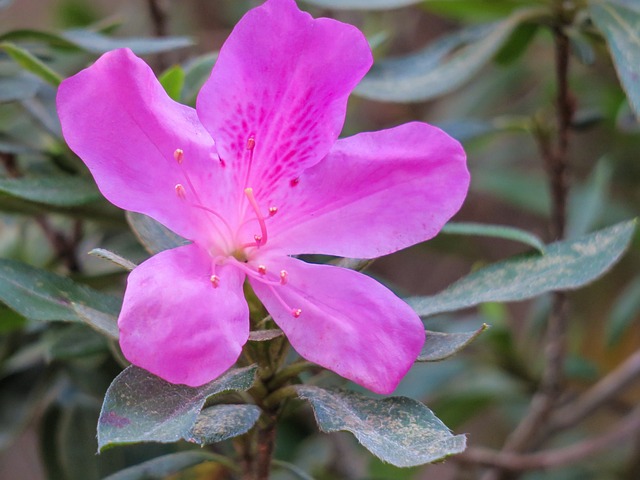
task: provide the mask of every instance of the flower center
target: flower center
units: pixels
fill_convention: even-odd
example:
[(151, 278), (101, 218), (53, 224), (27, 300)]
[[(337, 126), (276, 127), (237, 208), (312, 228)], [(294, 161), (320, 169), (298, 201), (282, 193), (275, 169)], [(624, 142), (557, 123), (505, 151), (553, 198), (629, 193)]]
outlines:
[[(211, 241), (211, 246), (207, 249), (212, 257), (210, 282), (214, 288), (218, 288), (223, 280), (217, 273), (217, 267), (222, 265), (231, 264), (238, 268), (250, 278), (267, 285), (276, 299), (296, 318), (300, 317), (303, 310), (289, 306), (279, 293), (278, 288), (287, 284), (289, 279), (288, 271), (284, 270), (273, 272), (267, 269), (267, 266), (252, 261), (256, 251), (266, 245), (268, 240), (267, 220), (278, 213), (278, 207), (274, 206), (269, 207), (266, 215), (264, 215), (255, 197), (253, 187), (246, 187), (243, 191), (246, 202), (245, 208), (241, 208), (241, 218), (245, 217), (247, 204), (253, 214), (239, 223), (238, 227), (234, 229), (223, 215), (203, 204), (188, 172), (183, 165), (185, 158), (183, 149), (176, 149), (173, 155), (180, 168), (184, 183), (178, 183), (174, 186), (177, 197), (191, 207), (201, 210), (207, 213), (205, 217), (212, 228), (214, 237)], [(242, 243), (238, 238), (242, 235), (246, 235), (246, 226), (257, 222), (260, 232), (253, 235), (253, 241)], [(255, 144), (255, 138), (249, 137), (246, 148), (249, 155), (247, 173), (245, 180), (245, 185), (249, 178)]]

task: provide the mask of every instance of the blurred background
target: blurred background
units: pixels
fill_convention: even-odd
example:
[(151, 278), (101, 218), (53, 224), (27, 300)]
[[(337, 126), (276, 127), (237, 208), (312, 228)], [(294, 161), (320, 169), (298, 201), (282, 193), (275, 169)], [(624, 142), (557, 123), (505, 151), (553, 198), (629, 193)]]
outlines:
[[(455, 89), (424, 100), (399, 103), (372, 99), (372, 94), (352, 96), (343, 136), (419, 120), (437, 125), (465, 144), (473, 183), (466, 203), (454, 220), (512, 226), (526, 230), (550, 243), (550, 197), (541, 155), (532, 131), (554, 124), (555, 79), (552, 35), (539, 24), (516, 30), (477, 72)], [(104, 391), (120, 369), (113, 346), (90, 328), (77, 324), (33, 322), (0, 304), (0, 478), (95, 480), (160, 454), (192, 448), (189, 444), (120, 446), (97, 456), (95, 429)], [(467, 433), (469, 446), (500, 448), (527, 408), (543, 372), (544, 331), (551, 303), (545, 295), (530, 301), (507, 304), (490, 303), (463, 312), (427, 319), (428, 329), (452, 332), (474, 330), (485, 322), (492, 327), (460, 354), (443, 362), (415, 366), (396, 393), (424, 401), (454, 433)], [(601, 38), (586, 27), (575, 35), (569, 81), (575, 112), (570, 133), (570, 189), (566, 233), (569, 239), (638, 215), (640, 207), (640, 125), (631, 111)], [(192, 45), (143, 56), (159, 75), (178, 63), (189, 73), (180, 100), (192, 105), (218, 50), (244, 12), (260, 2), (240, 0), (123, 1), (15, 0), (0, 10), (0, 35), (21, 30), (55, 33), (87, 28), (112, 38), (189, 36)], [(95, 194), (94, 187), (78, 205), (47, 203), (0, 193), (0, 256), (63, 274), (92, 287), (120, 296), (127, 273), (102, 259), (85, 254), (94, 247), (106, 248), (138, 263), (148, 256), (121, 213)], [(631, 250), (613, 270), (590, 286), (570, 294), (570, 316), (564, 372), (567, 379), (567, 400), (577, 397), (631, 357), (640, 346), (640, 241), (636, 235)], [(357, 26), (368, 36), (377, 60), (417, 52), (445, 36), (492, 22), (502, 22), (521, 8), (547, 4), (543, 1), (432, 1), (387, 11), (337, 10), (298, 1), (315, 16), (330, 16)], [(348, 434), (318, 434), (308, 408), (302, 407), (290, 411), (279, 430), (276, 457), (294, 463), (318, 479), (480, 479), (478, 466), (451, 459), (442, 464), (400, 470), (377, 461)], [(477, 268), (532, 249), (512, 240), (441, 233), (436, 239), (378, 260), (367, 271), (403, 296), (434, 294)], [(28, 172), (49, 173), (60, 170), (87, 177), (85, 166), (67, 150), (60, 136), (53, 104), (55, 88), (41, 84), (31, 97), (15, 99), (0, 88), (0, 178)], [(632, 441), (564, 467), (523, 473), (525, 479), (640, 479), (640, 431)], [(640, 399), (640, 383), (635, 379), (581, 423), (547, 438), (541, 448), (551, 449), (579, 442), (606, 431)], [(13, 38), (66, 78), (96, 60), (96, 53), (65, 47), (31, 33)], [(172, 478), (227, 478), (215, 465), (200, 465)], [(7, 56), (0, 56), (0, 76), (13, 76), (18, 68)]]

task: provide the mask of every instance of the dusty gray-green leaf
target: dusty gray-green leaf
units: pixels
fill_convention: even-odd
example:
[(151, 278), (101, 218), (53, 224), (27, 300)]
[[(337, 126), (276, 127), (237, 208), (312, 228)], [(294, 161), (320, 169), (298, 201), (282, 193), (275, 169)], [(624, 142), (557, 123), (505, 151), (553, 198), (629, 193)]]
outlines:
[(636, 115), (640, 116), (640, 10), (625, 6), (620, 3), (602, 1), (590, 2), (589, 10), (594, 23), (606, 38), (619, 78)]
[(76, 30), (68, 30), (60, 34), (63, 38), (88, 52), (98, 54), (102, 54), (109, 51), (121, 48), (129, 48), (138, 55), (145, 55), (169, 51), (187, 47), (193, 45), (192, 40), (186, 37), (139, 38), (141, 37), (117, 38), (113, 38), (98, 32), (84, 29), (78, 29)]
[(283, 334), (282, 330), (278, 329), (270, 329), (268, 330), (258, 330), (250, 332), (248, 340), (256, 342), (268, 341), (278, 337), (282, 336)]
[(471, 79), (484, 65), (488, 63), (509, 37), (516, 27), (524, 22), (540, 18), (548, 14), (547, 9), (524, 9), (515, 12), (502, 22), (471, 26), (440, 39), (422, 50), (406, 56), (382, 60), (376, 63), (368, 74), (356, 88), (354, 93), (367, 98), (383, 101), (410, 102), (424, 101), (453, 91)]
[(205, 451), (185, 451), (166, 455), (152, 459), (125, 469), (104, 478), (103, 480), (141, 480), (164, 479), (196, 465), (206, 462), (219, 460), (217, 456)]
[(72, 303), (72, 307), (81, 320), (100, 333), (114, 340), (118, 340), (119, 336), (119, 331), (117, 323), (117, 314), (106, 313), (95, 309), (88, 306), (75, 303)]
[(399, 8), (421, 3), (424, 0), (303, 0), (307, 3), (315, 5), (323, 8), (340, 9), (365, 10), (386, 10)]
[(25, 74), (10, 76), (0, 76), (0, 103), (4, 103), (31, 98), (35, 96), (40, 86), (40, 82), (33, 77)]
[(477, 236), (485, 236), (510, 240), (526, 244), (536, 249), (541, 253), (545, 253), (545, 246), (540, 238), (529, 232), (516, 228), (508, 226), (485, 224), (467, 222), (450, 222), (441, 229), (442, 233), (451, 234)]
[(501, 302), (522, 300), (534, 297), (550, 291), (577, 289), (601, 276), (618, 261), (629, 245), (636, 224), (634, 220), (621, 223), (597, 232), (569, 241), (562, 241), (547, 245), (546, 255), (530, 254), (520, 255), (485, 267), (465, 277), (438, 294), (426, 297), (414, 297), (406, 299), (420, 316), (425, 316), (462, 309), (486, 302)]
[(425, 343), (416, 361), (421, 362), (431, 362), (444, 360), (454, 355), (464, 348), (477, 338), (489, 326), (484, 323), (481, 328), (472, 332), (450, 333), (436, 332), (427, 330)]
[(155, 254), (165, 250), (188, 244), (189, 242), (173, 232), (155, 220), (145, 215), (133, 212), (126, 212), (126, 218), (134, 233), (141, 243), (151, 254)]
[(29, 319), (41, 321), (83, 321), (71, 304), (74, 303), (117, 315), (120, 308), (120, 301), (115, 298), (74, 282), (68, 278), (9, 259), (0, 259), (0, 300), (14, 310)]
[(126, 369), (113, 381), (106, 393), (98, 425), (98, 445), (100, 450), (111, 445), (148, 441), (159, 442), (173, 442), (181, 439), (192, 440), (192, 431), (207, 398), (226, 391), (245, 391), (253, 385), (256, 370), (255, 366), (230, 370), (216, 380), (197, 388), (172, 384), (135, 366), (131, 366)]
[(89, 254), (109, 261), (128, 271), (132, 271), (137, 265), (129, 260), (115, 253), (105, 249), (101, 248), (95, 248), (88, 252)]
[(12, 59), (26, 70), (32, 73), (52, 85), (57, 87), (62, 81), (62, 77), (39, 59), (28, 51), (12, 43), (4, 41), (5, 42), (0, 42), (0, 50), (4, 50)]
[(204, 409), (197, 418), (196, 422), (191, 431), (189, 441), (202, 445), (206, 445), (218, 442), (244, 434), (254, 426), (262, 412), (257, 405), (243, 404), (220, 404)]
[(8, 178), (0, 178), (0, 192), (18, 198), (39, 203), (61, 207), (68, 207), (82, 205), (101, 198), (100, 194), (93, 182), (83, 177), (66, 175), (53, 175), (47, 176)]
[(454, 436), (449, 430), (425, 405), (406, 397), (391, 397), (380, 399), (369, 398), (355, 392), (347, 391), (326, 390), (313, 386), (298, 386), (296, 389), (300, 397), (310, 402), (318, 425), (323, 432), (348, 431), (354, 434), (360, 443), (372, 453), (384, 461), (400, 467), (414, 466), (441, 460), (450, 455), (462, 452), (466, 446), (466, 439), (464, 435)]

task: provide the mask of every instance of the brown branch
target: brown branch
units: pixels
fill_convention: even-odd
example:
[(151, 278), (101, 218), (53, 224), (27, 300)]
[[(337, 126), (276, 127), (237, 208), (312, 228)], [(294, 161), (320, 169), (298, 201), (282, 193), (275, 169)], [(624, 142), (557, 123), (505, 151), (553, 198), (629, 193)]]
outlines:
[(630, 385), (640, 376), (640, 350), (638, 350), (620, 365), (603, 378), (588, 390), (575, 401), (562, 407), (554, 413), (550, 422), (550, 433), (566, 429), (578, 423)]
[[(168, 36), (169, 32), (169, 16), (168, 14), (169, 0), (147, 0), (148, 6), (153, 28), (153, 32), (156, 37), (163, 37)], [(167, 53), (160, 53), (156, 55), (156, 67), (161, 71), (166, 69), (172, 63), (170, 58)]]
[[(561, 239), (565, 233), (569, 182), (568, 178), (569, 164), (568, 154), (570, 126), (575, 109), (571, 97), (568, 80), (570, 43), (563, 30), (568, 21), (564, 15), (562, 2), (558, 2), (557, 23), (553, 30), (555, 51), (555, 65), (557, 89), (556, 100), (557, 129), (556, 144), (552, 145), (548, 132), (538, 132), (538, 141), (541, 155), (548, 177), (552, 203), (550, 231), (553, 239)], [(564, 378), (563, 371), (566, 348), (566, 334), (569, 315), (569, 307), (566, 294), (558, 291), (553, 297), (552, 309), (549, 318), (545, 338), (545, 368), (540, 386), (532, 400), (527, 413), (508, 438), (503, 447), (503, 454), (525, 451), (537, 442), (549, 421), (563, 389)], [(489, 470), (481, 480), (504, 480), (506, 469), (496, 465), (497, 469)]]
[(620, 421), (608, 432), (600, 436), (586, 440), (568, 447), (543, 451), (533, 454), (522, 454), (507, 452), (498, 452), (488, 449), (475, 447), (467, 449), (464, 453), (451, 458), (453, 461), (490, 467), (511, 472), (521, 472), (531, 470), (555, 468), (578, 462), (591, 456), (613, 447), (620, 445), (624, 440), (640, 431), (640, 407), (636, 407), (632, 412)]

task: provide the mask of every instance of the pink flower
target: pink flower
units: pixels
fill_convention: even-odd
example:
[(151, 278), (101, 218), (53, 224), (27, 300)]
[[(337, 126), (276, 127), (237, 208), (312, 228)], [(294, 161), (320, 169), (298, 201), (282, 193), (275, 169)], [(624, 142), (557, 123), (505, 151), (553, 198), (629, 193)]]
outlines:
[(58, 95), (58, 109), (65, 139), (90, 169), (103, 195), (120, 208), (147, 214), (193, 243), (157, 254), (137, 267), (130, 275), (119, 320), (121, 350), (131, 362), (171, 382), (197, 386), (216, 378), (235, 363), (249, 335), (249, 314), (242, 284), (247, 281), (300, 355), (378, 393), (390, 393), (413, 364), (424, 342), (424, 328), (418, 316), (398, 297), (368, 276), (338, 267), (304, 263), (294, 255), (319, 253), (347, 257), (374, 258), (432, 238), (459, 208), (467, 192), (469, 178), (461, 145), (438, 129), (423, 123), (411, 123), (387, 130), (337, 140), (344, 121), (348, 95), (372, 65), (372, 57), (366, 39), (355, 27), (327, 18), (314, 19), (297, 8), (294, 0), (271, 0), (246, 14), (224, 44), (210, 78), (199, 93), (196, 110), (174, 102), (166, 95), (148, 65), (124, 48), (103, 55), (94, 65), (61, 83)]

